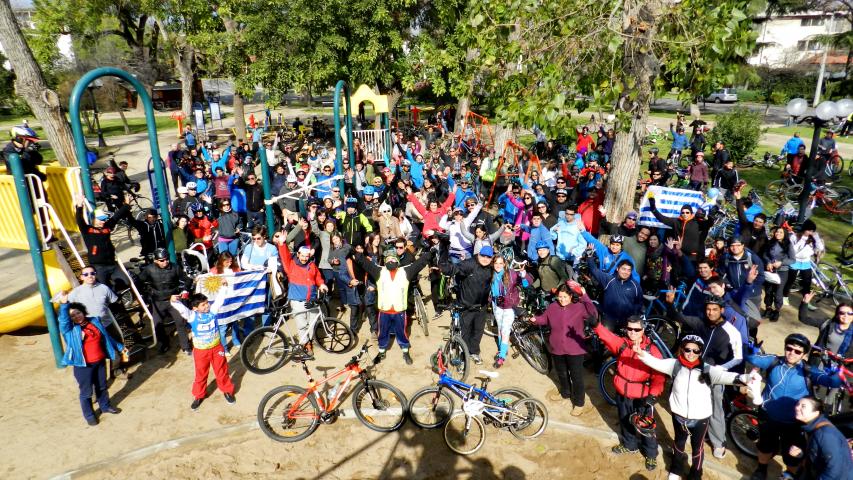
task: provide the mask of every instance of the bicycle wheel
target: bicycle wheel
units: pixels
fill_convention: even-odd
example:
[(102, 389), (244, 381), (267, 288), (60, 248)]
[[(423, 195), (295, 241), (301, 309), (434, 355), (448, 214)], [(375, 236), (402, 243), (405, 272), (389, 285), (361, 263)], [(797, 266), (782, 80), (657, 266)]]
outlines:
[(527, 440), (535, 438), (541, 435), (547, 426), (548, 422), (548, 412), (543, 402), (533, 398), (527, 398), (516, 401), (510, 406), (514, 413), (510, 414), (509, 420), (509, 429), (513, 436), (522, 440)]
[(616, 389), (614, 383), (614, 378), (616, 374), (616, 359), (611, 358), (611, 359), (604, 363), (602, 366), (598, 376), (600, 392), (609, 405), (616, 405)]
[(774, 202), (779, 201), (781, 202), (784, 198), (784, 192), (787, 187), (787, 180), (783, 179), (779, 179), (770, 182), (766, 185), (765, 190), (765, 196), (772, 199)]
[(153, 208), (153, 204), (152, 200), (147, 197), (141, 195), (135, 196), (135, 202), (138, 207), (139, 208), (144, 211)]
[(452, 414), (454, 409), (454, 398), (443, 389), (436, 387), (427, 387), (416, 392), (410, 401), (408, 408), (409, 416), (414, 424), (423, 429), (433, 429), (443, 426), (448, 420)]
[(444, 432), (444, 439), (449, 448), (457, 454), (466, 455), (472, 454), (481, 448), (484, 443), (486, 434), (483, 422), (480, 418), (467, 416), (464, 412), (456, 412), (445, 425)]
[(853, 257), (853, 233), (849, 233), (842, 246), (841, 255), (843, 261), (850, 261)]
[(664, 317), (651, 317), (646, 320), (647, 324), (652, 325), (655, 331), (668, 348), (673, 352), (678, 343), (680, 330), (676, 323)]
[(268, 374), (281, 368), (290, 356), (290, 341), (282, 331), (276, 330), (271, 325), (253, 330), (241, 343), (240, 358), (246, 369), (255, 374)]
[(784, 194), (786, 201), (795, 202), (798, 200), (799, 196), (802, 192), (803, 186), (800, 184), (793, 184), (795, 185), (790, 185), (785, 189)]
[(354, 388), (352, 402), (355, 415), (363, 424), (374, 431), (383, 432), (391, 432), (397, 430), (406, 422), (408, 401), (399, 389), (386, 382), (373, 379), (360, 383)]
[(551, 366), (550, 356), (548, 352), (545, 339), (540, 329), (536, 328), (531, 328), (523, 332), (510, 336), (515, 338), (518, 351), (531, 367), (541, 374), (547, 374)]
[(844, 163), (843, 158), (838, 155), (834, 155), (827, 163), (826, 170), (833, 176), (837, 175), (843, 171)]
[(355, 335), (349, 327), (341, 321), (330, 317), (325, 317), (316, 323), (314, 330), (314, 339), (320, 348), (329, 353), (342, 353), (348, 351), (355, 343)]
[(447, 374), (456, 380), (461, 382), (465, 382), (470, 370), (470, 354), (466, 344), (460, 335), (452, 335), (445, 345), (443, 355), (445, 363), (447, 367)]
[(419, 323), (425, 336), (429, 336), (429, 331), (428, 324), (429, 320), (427, 314), (426, 308), (424, 304), (422, 295), (419, 289), (415, 289), (413, 296), (413, 300), (416, 314), (418, 318)]
[(757, 458), (757, 442), (759, 435), (758, 425), (759, 421), (754, 411), (746, 410), (742, 410), (732, 413), (727, 420), (727, 431), (734, 445), (743, 453), (751, 458)]
[(834, 199), (825, 199), (823, 204), (825, 209), (831, 213), (845, 217), (850, 215), (853, 210), (853, 199), (848, 199), (843, 201), (839, 201)]
[(278, 387), (267, 393), (259, 403), (257, 414), (258, 422), (261, 429), (271, 439), (282, 442), (294, 442), (302, 440), (311, 435), (318, 427), (320, 419), (320, 409), (315, 398), (311, 395), (306, 395), (307, 391), (300, 387), (287, 385)]
[(508, 406), (509, 405), (518, 400), (530, 397), (529, 393), (522, 389), (513, 387), (509, 387), (507, 388), (503, 388), (491, 393), (492, 397)]

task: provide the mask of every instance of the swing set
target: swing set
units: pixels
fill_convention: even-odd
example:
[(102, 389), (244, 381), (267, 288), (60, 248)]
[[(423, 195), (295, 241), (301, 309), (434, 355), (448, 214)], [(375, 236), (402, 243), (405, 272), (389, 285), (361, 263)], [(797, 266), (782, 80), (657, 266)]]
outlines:
[[(491, 205), (495, 190), (500, 182), (500, 178), (505, 177), (510, 181), (514, 178), (520, 178), (523, 173), (525, 184), (528, 180), (532, 171), (538, 171), (541, 175), (542, 169), (539, 157), (534, 153), (519, 145), (512, 140), (508, 140), (505, 145), (503, 155), (499, 157), (494, 180), (492, 184), (486, 206)], [(511, 159), (512, 164), (504, 169), (504, 165), (507, 159)]]

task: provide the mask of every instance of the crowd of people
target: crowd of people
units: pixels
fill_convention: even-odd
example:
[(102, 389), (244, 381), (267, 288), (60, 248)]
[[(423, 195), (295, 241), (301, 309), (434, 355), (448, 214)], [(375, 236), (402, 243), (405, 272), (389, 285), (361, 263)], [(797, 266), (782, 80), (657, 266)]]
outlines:
[[(811, 353), (813, 345), (847, 357), (853, 347), (853, 306), (841, 302), (830, 319), (820, 320), (811, 304), (811, 264), (826, 248), (811, 219), (791, 226), (752, 207), (725, 144), (718, 142), (705, 160), (704, 125), (696, 123), (689, 138), (681, 122), (670, 129), (674, 140), (668, 157), (651, 147), (645, 172), (651, 184), (664, 186), (675, 168), (667, 158), (690, 155), (690, 188), (707, 193), (703, 204), (658, 205), (654, 194), (641, 188), (657, 224), (639, 224), (639, 211), (615, 220), (603, 207), (616, 132), (602, 123), (578, 128), (574, 154), (536, 128), (540, 169), (526, 156), (517, 170), (495, 171), (500, 159), (470, 128), (455, 137), (438, 125), (406, 138), (401, 130), (392, 133), (392, 149), (384, 154), (355, 140), (353, 156), (336, 165), (334, 148), (310, 143), (295, 144), (257, 124), (250, 139), (222, 144), (198, 142), (192, 131), (164, 157), (172, 182), (172, 240), (179, 251), (201, 243), (216, 274), (261, 268), (282, 273), (288, 284), (285, 295), (297, 312), (320, 295), (331, 294), (355, 333), (365, 329), (379, 344), (378, 360), (384, 360), (393, 336), (401, 348), (403, 363), (413, 364), (407, 328), (412, 316), (411, 286), (425, 270), (436, 317), (452, 306), (460, 311), (462, 336), (476, 365), (484, 364), (480, 347), (486, 322), (497, 324), (499, 352), (487, 362), (499, 369), (509, 360), (509, 335), (520, 309), (522, 292), (537, 289), (553, 295), (553, 302), (531, 321), (550, 327), (549, 345), (558, 384), (551, 400), (571, 406), (571, 416), (582, 416), (589, 408), (583, 370), (598, 367), (606, 355), (615, 356), (619, 443), (612, 450), (615, 455), (641, 454), (647, 470), (657, 469), (658, 446), (654, 418), (668, 376), (672, 379), (668, 404), (675, 432), (669, 479), (701, 478), (706, 435), (717, 459), (727, 455), (725, 423), (727, 393), (749, 380), (748, 364), (761, 370), (765, 383), (762, 395), (758, 467), (751, 479), (763, 480), (772, 457), (782, 454), (787, 478), (850, 479), (853, 463), (846, 441), (821, 411), (813, 386), (840, 387), (841, 378)], [(80, 200), (77, 219), (88, 252), (81, 285), (61, 300), (60, 319), (67, 346), (65, 363), (75, 366), (84, 418), (91, 424), (98, 423), (91, 406), (92, 386), (103, 413), (117, 413), (106, 393), (104, 360), (122, 354), (105, 307), (117, 300), (111, 289), (122, 288), (110, 232), (130, 212), (123, 196), (133, 188), (115, 167), (107, 171), (99, 191), (105, 204), (88, 219)], [(216, 303), (197, 293), (182, 301), (192, 282), (180, 265), (169, 260), (163, 226), (155, 209), (133, 223), (141, 238), (142, 254), (153, 258), (139, 277), (147, 292), (162, 353), (171, 347), (165, 324), (175, 323), (179, 348), (195, 359), (192, 410), (200, 408), (210, 367), (228, 403), (235, 402), (225, 360), (261, 319), (251, 317), (231, 325), (216, 324)], [(761, 354), (757, 348), (763, 322), (777, 322), (795, 287), (803, 296), (798, 311), (801, 322), (822, 325), (816, 340), (793, 332), (779, 345), (764, 345), (769, 350), (784, 348), (783, 356)], [(673, 358), (666, 358), (646, 334), (643, 297), (657, 297), (662, 290), (668, 318), (681, 327)], [(739, 223), (733, 236), (709, 236), (716, 210), (735, 209)], [(785, 169), (802, 182), (811, 172), (798, 144)], [(306, 319), (296, 319), (301, 342), (311, 351)], [(264, 209), (272, 204), (276, 230), (268, 233)], [(274, 200), (265, 199), (261, 179), (267, 175)], [(675, 285), (686, 284), (684, 301), (676, 300)], [(497, 192), (495, 205), (483, 205), (492, 188)], [(264, 172), (258, 157), (264, 148), (269, 170)], [(689, 438), (693, 457), (685, 452)]]

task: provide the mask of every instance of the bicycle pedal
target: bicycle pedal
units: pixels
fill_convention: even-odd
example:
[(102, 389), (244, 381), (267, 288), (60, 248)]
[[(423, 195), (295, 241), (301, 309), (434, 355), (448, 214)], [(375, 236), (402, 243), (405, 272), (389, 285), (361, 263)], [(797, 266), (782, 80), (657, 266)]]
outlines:
[(519, 357), (520, 354), (516, 352), (515, 352), (511, 354), (511, 358), (515, 359)]

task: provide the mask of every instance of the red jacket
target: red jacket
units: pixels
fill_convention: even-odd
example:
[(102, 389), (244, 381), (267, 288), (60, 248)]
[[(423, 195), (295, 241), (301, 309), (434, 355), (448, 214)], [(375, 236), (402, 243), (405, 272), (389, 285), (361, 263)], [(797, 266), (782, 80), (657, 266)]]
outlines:
[[(647, 366), (637, 358), (636, 354), (631, 347), (627, 338), (615, 335), (600, 323), (595, 329), (596, 333), (610, 352), (617, 357), (617, 372), (614, 378), (614, 386), (619, 394), (630, 399), (638, 399), (651, 395), (658, 396), (663, 392), (665, 381), (665, 376)], [(641, 347), (655, 357), (662, 358), (661, 353), (657, 347), (650, 343), (650, 339), (644, 336)]]
[(438, 232), (444, 232), (444, 229), (439, 227), (439, 221), (449, 210), (454, 203), (455, 197), (455, 192), (451, 192), (446, 199), (435, 212), (426, 210), (427, 209), (414, 194), (409, 194), (407, 198), (413, 205), (423, 218), (423, 223), (422, 234), (426, 239), (428, 230)]
[(603, 204), (604, 200), (603, 192), (599, 192), (596, 198), (587, 200), (580, 204), (578, 208), (577, 213), (581, 215), (582, 220), (585, 227), (592, 235), (597, 236), (599, 231), (600, 223), (602, 216), (598, 208)]
[[(200, 242), (208, 249), (212, 248), (213, 244), (212, 242), (213, 230), (214, 228), (218, 227), (218, 221), (214, 220), (212, 221), (206, 216), (204, 216), (199, 219), (198, 217), (193, 217), (188, 224), (188, 228), (191, 233), (193, 238)], [(204, 236), (208, 236), (208, 240), (204, 240)]]
[(323, 277), (315, 263), (310, 261), (306, 264), (302, 264), (298, 261), (294, 259), (286, 244), (282, 243), (278, 248), (282, 266), (288, 280), (288, 300), (307, 301), (316, 299), (319, 286), (324, 284)]

